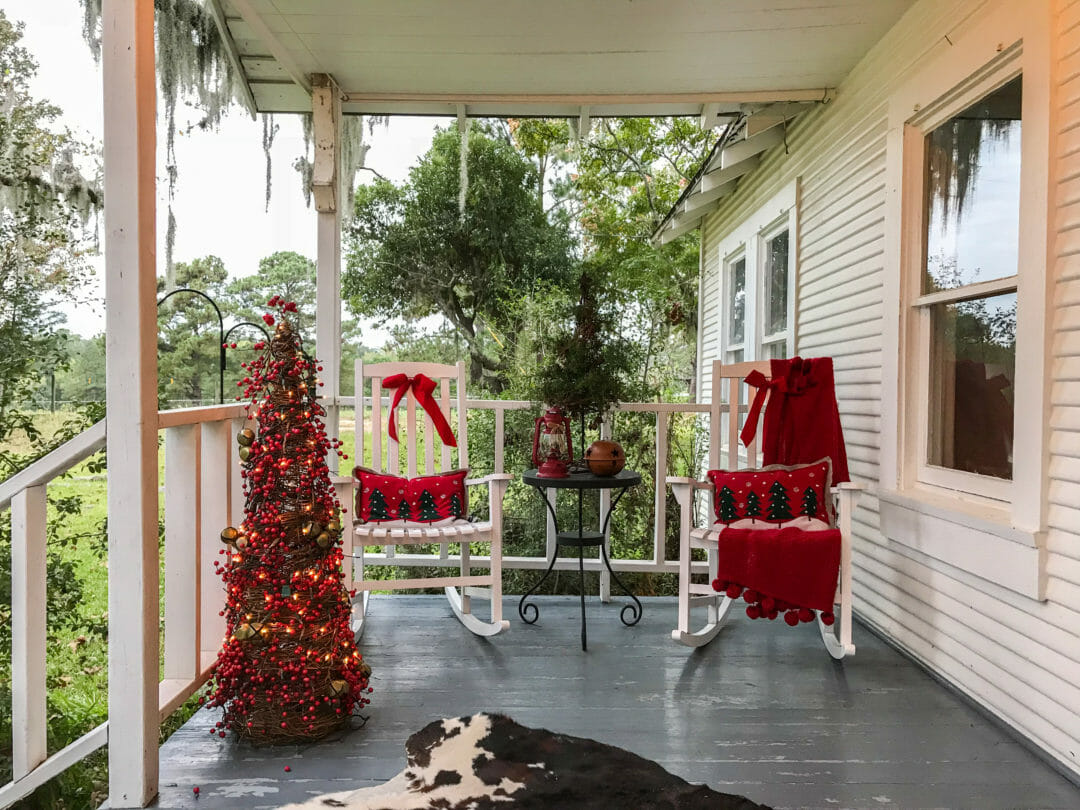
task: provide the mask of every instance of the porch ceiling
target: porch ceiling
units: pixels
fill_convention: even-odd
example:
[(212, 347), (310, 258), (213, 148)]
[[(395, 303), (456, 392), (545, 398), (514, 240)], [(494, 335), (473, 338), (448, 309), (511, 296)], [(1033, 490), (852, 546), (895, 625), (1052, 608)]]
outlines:
[(344, 113), (455, 115), (463, 103), (469, 116), (520, 116), (705, 115), (747, 110), (744, 105), (776, 101), (812, 101), (834, 87), (914, 0), (544, 0), (393, 0), (208, 0), (235, 47), (234, 58), (241, 70), (250, 107), (260, 112), (310, 112), (310, 74), (330, 73), (345, 94)]

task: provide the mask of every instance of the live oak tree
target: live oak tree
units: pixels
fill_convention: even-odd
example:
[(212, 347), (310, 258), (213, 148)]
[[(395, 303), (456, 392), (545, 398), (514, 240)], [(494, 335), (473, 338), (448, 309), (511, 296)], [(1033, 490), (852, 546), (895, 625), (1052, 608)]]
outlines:
[(455, 127), (437, 132), (430, 150), (410, 172), (409, 179), (399, 186), (380, 178), (356, 190), (353, 220), (347, 234), (348, 252), (343, 287), (353, 312), (369, 317), (414, 319), (435, 314), (444, 316), (464, 340), (469, 356), (471, 381), (497, 391), (505, 386), (507, 342), (514, 342), (520, 321), (518, 302), (531, 292), (573, 284), (572, 242), (567, 226), (548, 217), (538, 203), (536, 168), (506, 140), (489, 135), (480, 124), (470, 127), (468, 157), (468, 184), (464, 212), (458, 210), (460, 135)]
[[(37, 71), (37, 63), (21, 44), (22, 24), (14, 24), (0, 11), (0, 180), (0, 443), (11, 430), (33, 426), (12, 410), (29, 399), (42, 372), (64, 362), (63, 342), (57, 331), (61, 318), (54, 306), (59, 299), (74, 297), (90, 274), (84, 255), (94, 247), (86, 226), (103, 201), (98, 183), (85, 175), (97, 173), (98, 154), (55, 125), (61, 109), (30, 95), (29, 83)], [(15, 472), (0, 465), (0, 480)]]

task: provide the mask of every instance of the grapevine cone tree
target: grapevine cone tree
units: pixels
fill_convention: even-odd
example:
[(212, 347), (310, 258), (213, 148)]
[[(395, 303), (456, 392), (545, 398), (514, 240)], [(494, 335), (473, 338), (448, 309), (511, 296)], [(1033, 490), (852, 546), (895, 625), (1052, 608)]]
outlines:
[(211, 705), (224, 708), (224, 717), (215, 730), (224, 738), (226, 729), (260, 744), (313, 740), (346, 727), (353, 712), (367, 703), (369, 669), (356, 647), (350, 625), (350, 597), (343, 584), (340, 511), (325, 462), (327, 452), (339, 452), (340, 443), (327, 437), (322, 406), (317, 402), (317, 363), (306, 355), (289, 317), (296, 307), (275, 297), (269, 303), (280, 312), (263, 318), (274, 330), (272, 340), (255, 345), (264, 354), (245, 365), (249, 418), (256, 421), (257, 433), (246, 427), (237, 437), (244, 466), (245, 517), (241, 525), (223, 530), (227, 561), (219, 568), (228, 594), (225, 611), (228, 635), (219, 656)]

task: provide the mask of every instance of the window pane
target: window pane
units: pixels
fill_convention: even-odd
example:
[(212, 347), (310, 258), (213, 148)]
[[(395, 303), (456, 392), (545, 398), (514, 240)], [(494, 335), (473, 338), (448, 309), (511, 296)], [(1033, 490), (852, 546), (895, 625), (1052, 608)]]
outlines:
[(745, 332), (746, 277), (746, 261), (744, 256), (729, 264), (728, 345), (739, 345), (744, 342)]
[(775, 359), (787, 359), (787, 344), (786, 340), (781, 340), (763, 345), (762, 359), (768, 360)]
[(925, 293), (1011, 276), (1018, 272), (1018, 225), (1021, 143), (1021, 78), (1017, 78), (931, 131), (926, 137), (926, 262), (922, 288)]
[(1012, 457), (1016, 332), (1016, 293), (932, 307), (929, 432), (929, 464), (1005, 479), (1012, 479)]
[(727, 355), (726, 363), (731, 364), (743, 362), (745, 355), (744, 350), (740, 349), (728, 352)]
[(765, 242), (764, 282), (765, 286), (765, 318), (763, 334), (770, 335), (785, 331), (787, 327), (789, 232), (785, 230)]

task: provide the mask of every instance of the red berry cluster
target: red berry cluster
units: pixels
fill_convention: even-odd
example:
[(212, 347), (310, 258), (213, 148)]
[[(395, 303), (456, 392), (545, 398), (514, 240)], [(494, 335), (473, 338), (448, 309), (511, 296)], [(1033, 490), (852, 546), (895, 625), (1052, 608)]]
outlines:
[(286, 314), (297, 311), (295, 305), (276, 296), (269, 303), (280, 315), (266, 314), (263, 320), (276, 327), (272, 339), (255, 344), (264, 354), (243, 366), (248, 374), (242, 381), (249, 419), (257, 422), (257, 433), (246, 429), (238, 438), (244, 463), (245, 518), (240, 526), (222, 531), (224, 561), (215, 565), (225, 584), (228, 635), (219, 654), (211, 705), (224, 708), (224, 717), (211, 732), (224, 738), (226, 728), (261, 743), (314, 739), (341, 728), (353, 712), (368, 703), (370, 669), (357, 650), (350, 625), (350, 594), (345, 590), (342, 564), (340, 504), (336, 498), (325, 458), (331, 451), (343, 456), (340, 441), (326, 437), (325, 412), (317, 400), (317, 362), (307, 356)]
[[(785, 622), (792, 627), (802, 622), (807, 623), (813, 621), (817, 615), (815, 611), (806, 607), (801, 607), (750, 588), (746, 588), (736, 583), (716, 579), (711, 582), (713, 589), (724, 594), (732, 600), (742, 597), (747, 604), (746, 613), (749, 618), (774, 620), (783, 612)], [(821, 611), (820, 616), (823, 624), (830, 626), (834, 623), (834, 616), (831, 612)]]

